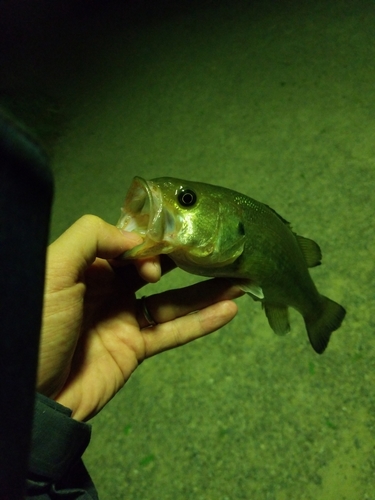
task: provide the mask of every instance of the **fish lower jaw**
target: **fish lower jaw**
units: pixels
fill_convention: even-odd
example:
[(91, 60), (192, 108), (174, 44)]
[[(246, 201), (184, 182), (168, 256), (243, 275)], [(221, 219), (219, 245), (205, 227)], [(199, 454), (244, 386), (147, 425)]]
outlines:
[(174, 247), (164, 241), (155, 241), (147, 237), (144, 242), (129, 250), (123, 253), (123, 259), (143, 259), (156, 256), (162, 254), (168, 254), (174, 251)]

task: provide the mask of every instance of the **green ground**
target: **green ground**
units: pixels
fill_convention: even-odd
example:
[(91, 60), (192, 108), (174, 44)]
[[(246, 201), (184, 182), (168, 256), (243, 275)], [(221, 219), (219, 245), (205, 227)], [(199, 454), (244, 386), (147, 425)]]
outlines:
[[(238, 301), (240, 313), (230, 325), (215, 334), (144, 362), (118, 396), (93, 421), (93, 438), (84, 459), (104, 500), (374, 500), (375, 350), (374, 188), (375, 184), (375, 4), (371, 0), (250, 2), (241, 1), (197, 2), (155, 2), (153, 10), (134, 0), (128, 13), (121, 14), (113, 1), (106, 11), (85, 13), (80, 2), (53, 13), (48, 1), (19, 21), (20, 40), (9, 50), (1, 85), (23, 96), (36, 92), (41, 109), (34, 122), (45, 134), (48, 149), (54, 149), (52, 165), (57, 185), (51, 231), (53, 239), (83, 213), (94, 213), (115, 224), (125, 194), (134, 174), (147, 178), (168, 175), (219, 184), (243, 192), (272, 206), (302, 235), (315, 239), (323, 250), (323, 265), (311, 271), (320, 291), (347, 307), (347, 318), (322, 357), (315, 354), (309, 344), (300, 315), (292, 313), (292, 333), (280, 339), (271, 332), (260, 306), (245, 296)], [(190, 284), (195, 278), (177, 270), (147, 292)]]

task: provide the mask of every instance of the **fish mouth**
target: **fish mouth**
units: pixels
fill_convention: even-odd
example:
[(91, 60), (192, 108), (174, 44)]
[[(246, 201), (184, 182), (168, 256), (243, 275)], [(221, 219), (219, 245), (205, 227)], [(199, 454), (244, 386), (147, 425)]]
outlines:
[(145, 239), (141, 244), (123, 253), (120, 258), (126, 259), (147, 258), (162, 253), (169, 253), (173, 251), (173, 248), (168, 240), (168, 236), (174, 232), (175, 226), (174, 220), (171, 213), (163, 205), (163, 198), (161, 190), (156, 184), (151, 181), (147, 181), (140, 177), (134, 177), (131, 185), (126, 195), (120, 218), (116, 225), (119, 229), (140, 234)]

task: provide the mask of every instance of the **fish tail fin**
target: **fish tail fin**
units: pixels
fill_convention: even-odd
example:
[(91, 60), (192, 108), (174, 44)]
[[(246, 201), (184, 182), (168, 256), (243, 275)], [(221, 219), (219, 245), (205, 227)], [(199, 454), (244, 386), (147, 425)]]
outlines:
[(317, 353), (322, 354), (327, 346), (332, 332), (338, 329), (341, 325), (347, 311), (342, 306), (330, 299), (324, 296), (321, 296), (321, 311), (319, 316), (314, 315), (314, 317), (305, 317), (305, 323), (311, 345)]

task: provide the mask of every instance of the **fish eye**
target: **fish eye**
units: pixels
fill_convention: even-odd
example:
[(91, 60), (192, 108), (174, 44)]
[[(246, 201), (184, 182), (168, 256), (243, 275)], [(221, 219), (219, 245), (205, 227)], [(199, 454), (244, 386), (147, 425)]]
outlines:
[(184, 188), (182, 187), (179, 191), (177, 197), (179, 204), (183, 207), (190, 207), (194, 206), (197, 200), (197, 196), (195, 192), (192, 190), (188, 188)]

